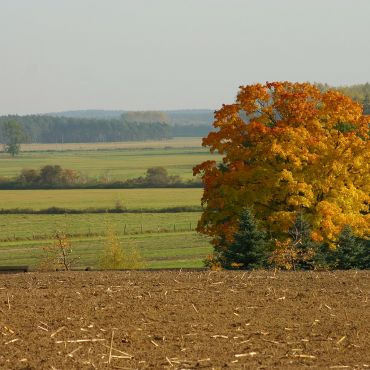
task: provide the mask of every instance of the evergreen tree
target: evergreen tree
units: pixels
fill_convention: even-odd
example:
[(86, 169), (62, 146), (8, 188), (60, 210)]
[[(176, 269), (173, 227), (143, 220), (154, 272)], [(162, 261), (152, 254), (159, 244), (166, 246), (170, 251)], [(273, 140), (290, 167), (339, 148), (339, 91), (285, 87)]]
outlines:
[(346, 225), (343, 229), (340, 235), (337, 247), (334, 251), (330, 253), (329, 258), (329, 262), (334, 268), (341, 269), (351, 269), (355, 268), (362, 269), (370, 269), (370, 241), (356, 237), (353, 232), (350, 226)]
[(268, 250), (268, 244), (265, 232), (258, 229), (256, 221), (250, 209), (244, 208), (240, 216), (238, 230), (234, 235), (234, 239), (230, 246), (223, 252), (221, 251), (220, 260), (222, 267), (230, 269), (242, 269), (261, 268), (267, 266)]

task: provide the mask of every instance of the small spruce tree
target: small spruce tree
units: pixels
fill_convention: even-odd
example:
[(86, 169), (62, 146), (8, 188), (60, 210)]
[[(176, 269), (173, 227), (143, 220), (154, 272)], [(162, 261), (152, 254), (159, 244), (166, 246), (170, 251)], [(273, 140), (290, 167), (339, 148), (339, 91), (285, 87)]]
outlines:
[(336, 249), (330, 253), (328, 257), (330, 265), (334, 268), (341, 269), (370, 269), (370, 241), (368, 240), (358, 238), (353, 232), (350, 226), (346, 225), (341, 231)]
[(256, 221), (252, 213), (249, 209), (245, 208), (242, 212), (239, 219), (238, 231), (234, 235), (233, 241), (225, 251), (221, 252), (220, 261), (222, 267), (229, 269), (246, 269), (261, 268), (267, 266), (268, 250), (268, 245), (266, 235), (264, 231), (258, 229)]

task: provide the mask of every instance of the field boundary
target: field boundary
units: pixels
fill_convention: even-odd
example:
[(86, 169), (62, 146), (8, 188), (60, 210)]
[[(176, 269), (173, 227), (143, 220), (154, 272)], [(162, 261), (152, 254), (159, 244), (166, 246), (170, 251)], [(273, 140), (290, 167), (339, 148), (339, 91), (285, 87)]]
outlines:
[[(156, 235), (165, 236), (180, 235), (197, 234), (196, 229), (190, 230), (165, 231), (161, 232), (152, 231), (146, 231), (138, 233), (133, 233), (119, 234), (119, 239), (129, 239), (134, 237), (137, 239), (148, 237), (155, 237)], [(25, 245), (34, 244), (35, 242), (39, 242), (43, 244), (53, 242), (53, 238), (51, 234), (47, 237), (38, 239), (28, 238), (18, 238), (14, 239), (10, 238), (0, 240), (0, 252), (1, 254), (1, 249), (21, 243)], [(67, 234), (71, 242), (86, 241), (98, 241), (104, 239), (106, 236), (106, 234), (93, 234)]]
[[(189, 222), (187, 223), (184, 222), (180, 223), (167, 224), (171, 227), (159, 227), (155, 230), (146, 228), (144, 223), (142, 224), (125, 224), (123, 227), (123, 231), (119, 235), (123, 237), (126, 236), (134, 236), (148, 234), (176, 234), (181, 233), (196, 232), (196, 223)], [(53, 234), (33, 234), (29, 237), (23, 236), (18, 237), (14, 234), (13, 236), (3, 237), (0, 238), (0, 243), (13, 242), (36, 241), (53, 241)], [(95, 238), (102, 238), (106, 237), (106, 232), (94, 232), (90, 230), (86, 232), (66, 233), (66, 236), (69, 238), (79, 239), (84, 238), (88, 239)]]
[[(210, 269), (205, 267), (181, 268), (174, 268), (170, 267), (166, 268), (155, 268), (133, 269), (113, 269), (115, 270), (105, 269), (106, 270), (96, 268), (86, 267), (82, 267), (78, 268), (73, 268), (67, 272), (85, 272), (83, 271), (90, 272), (129, 272), (133, 271), (140, 272), (140, 271), (145, 272), (153, 272), (151, 271), (159, 272), (163, 271), (164, 272), (199, 272), (210, 271)], [(19, 273), (33, 272), (34, 273), (43, 273), (43, 271), (31, 268), (28, 266), (0, 266), (0, 274)], [(47, 273), (56, 272), (62, 272), (63, 270), (56, 269), (55, 271), (46, 271)]]
[(130, 141), (108, 142), (75, 143), (26, 143), (22, 144), (21, 151), (26, 153), (29, 152), (37, 152), (44, 151), (48, 152), (71, 151), (112, 150), (119, 150), (126, 149), (130, 150), (135, 149), (166, 149), (173, 148), (175, 149), (202, 148), (201, 139), (202, 141), (202, 135), (198, 136), (184, 137), (176, 137), (159, 140), (140, 140)]
[(199, 206), (177, 206), (179, 207), (155, 208), (137, 208), (127, 209), (123, 207), (105, 208), (84, 208), (78, 209), (58, 207), (51, 207), (43, 209), (37, 210), (29, 208), (18, 208), (0, 209), (0, 214), (66, 214), (86, 214), (90, 213), (93, 214), (116, 213), (132, 213), (136, 214), (145, 213), (170, 213), (193, 212), (201, 212), (202, 208)]
[(30, 271), (29, 266), (23, 265), (13, 265), (15, 266), (3, 265), (5, 266), (0, 266), (0, 274), (4, 274), (23, 273), (28, 272)]

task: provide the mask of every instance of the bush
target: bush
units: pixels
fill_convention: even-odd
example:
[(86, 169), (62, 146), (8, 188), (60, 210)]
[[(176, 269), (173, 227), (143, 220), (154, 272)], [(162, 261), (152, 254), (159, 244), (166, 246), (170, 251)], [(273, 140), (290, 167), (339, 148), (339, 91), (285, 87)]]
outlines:
[(100, 258), (99, 264), (101, 269), (106, 270), (136, 269), (140, 269), (145, 268), (145, 263), (141, 256), (139, 252), (133, 243), (127, 243), (124, 249), (122, 247), (119, 238), (118, 234), (112, 227), (108, 227), (106, 243), (105, 244), (104, 250)]
[(53, 244), (42, 248), (42, 253), (38, 268), (40, 270), (46, 271), (65, 270), (67, 271), (72, 269), (72, 268), (76, 263), (79, 257), (74, 257), (71, 243), (68, 236), (65, 232), (61, 231), (57, 231), (54, 235), (54, 240)]
[(180, 177), (176, 176), (168, 176), (168, 174), (167, 170), (163, 167), (152, 167), (147, 170), (145, 180), (144, 178), (144, 183), (150, 186), (162, 186), (176, 184), (182, 183)]
[(311, 269), (315, 268), (315, 256), (320, 246), (311, 239), (311, 229), (309, 224), (305, 220), (302, 214), (299, 214), (296, 218), (294, 223), (289, 230), (289, 239), (283, 241), (275, 240), (275, 248), (270, 257), (269, 262), (279, 268), (282, 268), (288, 270)]

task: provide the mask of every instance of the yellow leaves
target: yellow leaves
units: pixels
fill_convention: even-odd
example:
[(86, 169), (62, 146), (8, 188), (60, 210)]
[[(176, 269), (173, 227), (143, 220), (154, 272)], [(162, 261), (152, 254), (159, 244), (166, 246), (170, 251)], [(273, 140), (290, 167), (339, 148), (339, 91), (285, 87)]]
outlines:
[(287, 232), (291, 226), (294, 222), (296, 216), (294, 212), (286, 211), (278, 211), (271, 213), (268, 217), (268, 221), (272, 230), (279, 230), (282, 232)]
[(328, 201), (322, 201), (317, 204), (316, 209), (322, 216), (323, 217), (333, 216), (341, 211), (339, 207), (332, 203)]
[(311, 233), (311, 237), (313, 241), (318, 242), (322, 242), (324, 238), (323, 237), (318, 231), (314, 231)]
[(280, 174), (279, 181), (282, 182), (291, 182), (294, 181), (292, 172), (287, 170), (288, 169), (283, 169)]

